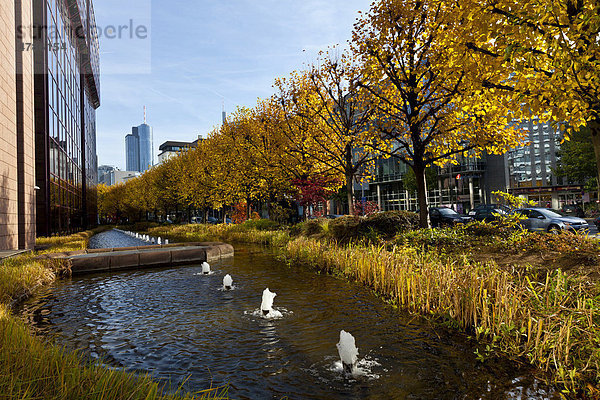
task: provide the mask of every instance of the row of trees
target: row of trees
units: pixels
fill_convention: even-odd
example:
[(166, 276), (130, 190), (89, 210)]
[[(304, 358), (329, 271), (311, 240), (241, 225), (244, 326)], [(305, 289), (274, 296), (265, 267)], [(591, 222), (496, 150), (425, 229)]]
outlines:
[(254, 108), (238, 108), (228, 123), (213, 132), (197, 149), (186, 152), (127, 184), (104, 190), (101, 212), (113, 210), (117, 201), (122, 212), (139, 213), (167, 205), (208, 209), (245, 202), (249, 213), (250, 204), (257, 201), (275, 202), (293, 198), (302, 200), (319, 185), (321, 196), (345, 186), (349, 208), (353, 211), (353, 182), (370, 176), (377, 157), (393, 157), (408, 165), (414, 171), (422, 226), (427, 226), (427, 212), (425, 170), (430, 166), (453, 162), (459, 154), (501, 153), (524, 142), (524, 135), (513, 128), (512, 120), (537, 116), (561, 123), (571, 131), (585, 125), (589, 127), (599, 161), (600, 157), (599, 45), (600, 5), (592, 0), (529, 1), (505, 0), (378, 0), (355, 23), (349, 49), (342, 51), (335, 48), (321, 54), (317, 63), (275, 81), (276, 92), (271, 98), (259, 100)]

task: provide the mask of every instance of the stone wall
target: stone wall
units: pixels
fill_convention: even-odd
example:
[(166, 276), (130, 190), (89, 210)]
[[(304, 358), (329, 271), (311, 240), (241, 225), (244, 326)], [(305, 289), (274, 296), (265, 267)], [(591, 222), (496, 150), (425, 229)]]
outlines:
[(0, 249), (17, 249), (18, 245), (17, 169), (17, 115), (16, 92), (16, 66), (15, 31), (15, 5), (13, 1), (3, 1), (0, 11)]
[[(32, 16), (32, 0), (4, 0), (0, 12), (0, 249), (32, 248), (35, 242), (34, 141), (33, 86), (33, 51), (25, 51), (23, 43), (31, 42)], [(23, 32), (22, 36), (16, 33)]]

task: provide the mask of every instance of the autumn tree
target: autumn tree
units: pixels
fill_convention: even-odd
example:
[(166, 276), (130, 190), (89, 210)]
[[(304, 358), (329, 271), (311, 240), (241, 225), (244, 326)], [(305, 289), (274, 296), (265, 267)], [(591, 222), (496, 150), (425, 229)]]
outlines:
[(486, 74), (479, 64), (479, 55), (470, 53), (464, 48), (449, 46), (446, 38), (461, 31), (461, 21), (456, 19), (454, 3), (432, 0), (380, 0), (373, 4), (369, 12), (360, 18), (354, 27), (351, 47), (362, 67), (360, 85), (377, 115), (375, 125), (379, 132), (378, 148), (385, 156), (398, 158), (412, 168), (416, 180), (421, 226), (428, 227), (425, 173), (427, 166), (453, 161), (457, 155), (471, 151), (477, 155), (485, 150), (492, 153), (500, 153), (519, 142), (520, 134), (507, 126), (506, 100), (491, 93), (471, 77), (477, 74)]
[(288, 118), (300, 119), (303, 123), (311, 126), (312, 135), (303, 143), (293, 142), (305, 146), (304, 150), (311, 159), (325, 166), (336, 174), (344, 178), (350, 214), (354, 214), (353, 186), (359, 174), (363, 177), (369, 176), (378, 153), (373, 150), (370, 126), (373, 111), (360, 94), (359, 85), (360, 70), (347, 53), (337, 56), (333, 48), (329, 53), (321, 53), (319, 61), (304, 71), (292, 73), (288, 79), (277, 79), (276, 84), (279, 90), (279, 98)]
[[(215, 169), (218, 168), (216, 157), (211, 152), (212, 141), (208, 138), (201, 141), (197, 144), (196, 148), (190, 149), (178, 155), (179, 159), (178, 165), (179, 175), (176, 186), (180, 201), (189, 206), (202, 211), (206, 221), (206, 214), (209, 209), (219, 209), (223, 207), (224, 198), (218, 188), (220, 184), (215, 178)], [(217, 130), (214, 130), (207, 136), (212, 137)]]
[[(214, 143), (212, 151), (217, 157), (215, 161), (219, 167), (220, 182), (224, 190), (228, 195), (232, 204), (239, 201), (245, 201), (247, 208), (247, 217), (251, 218), (251, 205), (257, 202), (267, 201), (280, 193), (288, 191), (291, 185), (290, 174), (285, 165), (272, 161), (280, 159), (281, 147), (276, 138), (270, 136), (268, 131), (264, 129), (264, 124), (254, 110), (246, 108), (239, 108), (231, 115), (231, 120), (222, 126), (218, 134), (214, 136)], [(291, 165), (286, 166), (290, 168), (295, 168)]]
[(466, 29), (463, 34), (448, 38), (448, 45), (467, 48), (478, 57), (483, 56), (482, 63), (488, 71), (496, 71), (493, 75), (487, 74), (480, 79), (483, 85), (511, 98), (510, 104), (515, 117), (527, 117), (531, 114), (551, 120), (556, 124), (565, 124), (568, 128), (567, 135), (586, 125), (589, 129), (595, 154), (596, 176), (600, 176), (600, 5), (597, 0), (461, 0), (455, 17), (462, 21)]

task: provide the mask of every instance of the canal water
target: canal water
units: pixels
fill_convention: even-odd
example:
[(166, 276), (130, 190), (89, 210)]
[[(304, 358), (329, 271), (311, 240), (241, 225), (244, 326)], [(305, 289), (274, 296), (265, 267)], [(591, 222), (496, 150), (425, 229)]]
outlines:
[(106, 231), (95, 235), (90, 238), (88, 245), (89, 248), (93, 249), (97, 249), (117, 247), (126, 247), (147, 246), (152, 244), (146, 241), (127, 235), (122, 232), (113, 229), (113, 230)]
[[(230, 397), (237, 399), (372, 399), (535, 399), (558, 398), (558, 394), (535, 379), (530, 368), (507, 361), (477, 361), (474, 354), (475, 344), (464, 336), (396, 310), (384, 303), (361, 285), (287, 265), (268, 251), (258, 247), (236, 247), (235, 257), (214, 263), (211, 275), (202, 275), (200, 265), (183, 267), (78, 277), (57, 282), (24, 304), (22, 314), (30, 324), (68, 349), (77, 349), (114, 367), (151, 374), (156, 378), (193, 392), (213, 386), (228, 385)], [(340, 369), (336, 344), (342, 329), (354, 335), (359, 352), (361, 375), (348, 377)], [(273, 307), (284, 315), (276, 320), (263, 319), (258, 311), (262, 292), (267, 287), (277, 294)], [(221, 289), (224, 274), (232, 274), (235, 289), (228, 291)]]

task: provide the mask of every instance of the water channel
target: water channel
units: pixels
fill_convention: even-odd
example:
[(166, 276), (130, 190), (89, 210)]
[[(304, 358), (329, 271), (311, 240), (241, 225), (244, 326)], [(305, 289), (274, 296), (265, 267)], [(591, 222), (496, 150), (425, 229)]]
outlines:
[[(474, 354), (475, 344), (464, 336), (394, 309), (384, 303), (363, 286), (282, 263), (270, 251), (257, 247), (236, 245), (236, 256), (211, 265), (211, 275), (203, 275), (199, 265), (169, 269), (149, 270), (87, 276), (59, 281), (39, 293), (23, 305), (22, 315), (36, 329), (70, 349), (77, 349), (114, 367), (144, 372), (193, 392), (213, 386), (229, 385), (229, 395), (236, 399), (364, 399), (532, 399), (560, 398), (556, 392), (533, 378), (533, 369), (507, 361), (477, 361)], [(342, 372), (336, 347), (342, 328), (356, 337), (362, 376), (348, 376)], [(263, 319), (258, 311), (263, 290), (268, 287), (277, 294), (273, 308), (283, 313), (283, 318), (274, 320)], [(225, 274), (232, 274), (234, 290), (223, 290), (222, 281)]]

